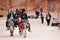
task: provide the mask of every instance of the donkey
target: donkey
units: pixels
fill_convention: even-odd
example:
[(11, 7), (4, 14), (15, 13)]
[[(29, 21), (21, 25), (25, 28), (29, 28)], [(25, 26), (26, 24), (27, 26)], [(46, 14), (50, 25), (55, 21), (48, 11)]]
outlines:
[(10, 35), (13, 36), (14, 28), (14, 20), (12, 19), (8, 19), (8, 23), (10, 32)]

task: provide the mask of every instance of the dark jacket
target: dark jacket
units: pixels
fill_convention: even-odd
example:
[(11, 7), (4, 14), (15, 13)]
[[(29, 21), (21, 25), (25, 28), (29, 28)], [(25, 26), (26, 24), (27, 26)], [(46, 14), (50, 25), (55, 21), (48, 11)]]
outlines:
[[(10, 12), (7, 16), (7, 19), (10, 19), (11, 18), (11, 14)], [(13, 18), (15, 18), (15, 14), (13, 13), (12, 12)]]
[[(49, 14), (46, 15), (46, 20), (50, 20), (51, 19), (51, 15)], [(49, 18), (48, 19), (48, 17), (49, 17)]]
[(26, 13), (22, 13), (21, 15), (21, 19), (25, 19), (28, 20), (27, 14)]
[(41, 18), (44, 18), (43, 14), (41, 12), (40, 16), (41, 14)]
[(35, 12), (36, 16), (39, 16), (39, 12), (37, 11)]

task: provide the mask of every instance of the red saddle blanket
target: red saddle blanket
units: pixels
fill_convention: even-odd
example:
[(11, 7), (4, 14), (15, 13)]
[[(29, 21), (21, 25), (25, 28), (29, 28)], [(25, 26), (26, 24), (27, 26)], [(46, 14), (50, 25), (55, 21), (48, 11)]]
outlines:
[(24, 23), (20, 22), (18, 23), (18, 27), (24, 29)]

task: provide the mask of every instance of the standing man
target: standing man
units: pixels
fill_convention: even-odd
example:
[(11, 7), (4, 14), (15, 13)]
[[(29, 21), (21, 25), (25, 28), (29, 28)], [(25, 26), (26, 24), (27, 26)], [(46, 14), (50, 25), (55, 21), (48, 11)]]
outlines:
[(44, 17), (43, 13), (40, 14), (41, 18), (41, 22), (43, 25), (44, 21)]
[(41, 21), (42, 25), (44, 23), (44, 19), (43, 10), (41, 7), (40, 11)]
[(51, 15), (48, 11), (48, 14), (46, 16), (47, 25), (49, 26), (51, 18)]

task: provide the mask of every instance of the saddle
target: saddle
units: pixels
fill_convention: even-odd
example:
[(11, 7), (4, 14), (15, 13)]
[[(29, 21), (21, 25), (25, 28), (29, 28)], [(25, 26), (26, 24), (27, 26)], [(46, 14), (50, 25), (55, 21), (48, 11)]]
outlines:
[(24, 27), (24, 23), (22, 21), (18, 23), (18, 27), (22, 29), (23, 31)]

